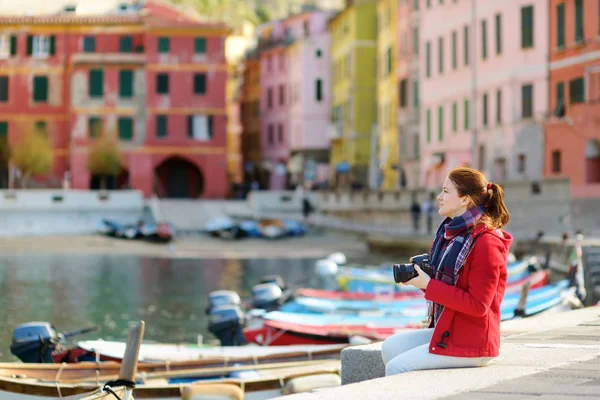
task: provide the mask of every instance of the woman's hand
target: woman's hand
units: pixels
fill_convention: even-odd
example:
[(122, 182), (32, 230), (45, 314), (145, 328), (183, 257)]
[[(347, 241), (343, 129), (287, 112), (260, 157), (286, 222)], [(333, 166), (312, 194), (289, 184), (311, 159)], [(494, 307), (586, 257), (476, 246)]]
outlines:
[(406, 282), (407, 285), (411, 285), (419, 289), (426, 289), (428, 284), (431, 279), (429, 275), (422, 271), (422, 269), (416, 264), (414, 264), (414, 267), (418, 274), (418, 276)]

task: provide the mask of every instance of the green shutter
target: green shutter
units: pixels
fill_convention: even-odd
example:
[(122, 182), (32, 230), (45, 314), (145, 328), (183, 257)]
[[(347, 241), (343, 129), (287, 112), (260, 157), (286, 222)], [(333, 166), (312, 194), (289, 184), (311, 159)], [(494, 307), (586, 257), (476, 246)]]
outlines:
[(101, 117), (90, 117), (89, 120), (89, 127), (88, 125), (89, 133), (89, 137), (92, 138), (98, 138), (102, 136), (103, 132), (103, 121)]
[(452, 108), (452, 129), (454, 133), (456, 133), (458, 128), (457, 117), (457, 104), (458, 103), (454, 102)]
[(132, 50), (132, 38), (129, 36), (122, 36), (120, 39), (120, 52), (131, 52)]
[(156, 118), (156, 136), (160, 138), (168, 136), (167, 135), (167, 116), (165, 115), (157, 115)]
[(465, 26), (463, 30), (464, 42), (464, 62), (465, 66), (469, 66), (469, 27)]
[(502, 28), (501, 15), (497, 14), (495, 18), (496, 30), (496, 54), (501, 54), (502, 52)]
[(430, 109), (427, 109), (426, 114), (426, 137), (427, 143), (430, 143), (431, 141), (431, 116)]
[(0, 138), (2, 139), (6, 139), (8, 135), (8, 122), (6, 121), (0, 121)]
[(464, 103), (464, 127), (465, 131), (469, 130), (470, 121), (469, 108), (469, 100), (465, 100)]
[(482, 58), (483, 60), (487, 59), (487, 22), (488, 21), (484, 20), (481, 22), (482, 46)]
[(453, 30), (452, 35), (452, 68), (455, 69), (457, 68), (457, 32)]
[(133, 76), (134, 74), (132, 70), (121, 70), (119, 73), (119, 96), (122, 98), (129, 98), (133, 97)]
[(206, 92), (206, 74), (202, 73), (200, 73), (194, 75), (194, 93), (199, 94), (205, 94)]
[(206, 53), (206, 39), (200, 37), (195, 39), (195, 53), (198, 54), (202, 54)]
[(419, 105), (419, 83), (418, 81), (414, 81), (413, 84), (413, 107), (417, 108)]
[(158, 52), (161, 53), (169, 53), (170, 49), (170, 41), (168, 37), (162, 37), (158, 38)]
[(208, 116), (208, 136), (211, 140), (213, 137), (213, 131), (214, 121), (213, 116)]
[(49, 38), (49, 53), (50, 55), (54, 55), (55, 53), (55, 36), (53, 35), (52, 34)]
[(427, 42), (426, 45), (426, 77), (430, 77), (431, 76), (430, 63), (430, 50), (431, 46), (430, 42)]
[(582, 41), (584, 37), (584, 29), (583, 6), (583, 0), (575, 0), (575, 42)]
[(387, 69), (388, 75), (386, 76), (390, 76), (392, 73), (393, 68), (392, 49), (390, 46), (387, 50)]
[(17, 36), (15, 35), (11, 35), (10, 40), (10, 54), (13, 56), (17, 54)]
[(48, 98), (48, 78), (45, 76), (35, 76), (33, 82), (34, 90), (33, 97), (35, 102), (46, 102)]
[(103, 97), (103, 70), (89, 70), (89, 97)]
[(487, 93), (483, 95), (483, 105), (482, 103), (483, 111), (483, 126), (487, 126), (488, 124), (488, 95)]
[(533, 6), (527, 6), (521, 8), (521, 48), (529, 48), (534, 47), (534, 27), (533, 10)]
[(28, 55), (32, 55), (33, 45), (33, 36), (29, 35), (27, 37), (27, 53)]
[(565, 46), (565, 4), (561, 3), (556, 7), (557, 23), (557, 48), (561, 48)]
[(118, 119), (118, 123), (119, 139), (121, 140), (125, 140), (130, 141), (133, 137), (133, 122), (132, 118), (128, 117), (121, 117)]
[(556, 94), (557, 98), (556, 103), (557, 105), (562, 103), (563, 106), (565, 106), (565, 89), (564, 82), (558, 82), (556, 86)]
[(159, 94), (168, 94), (169, 92), (169, 75), (167, 74), (158, 74), (157, 77), (156, 92)]
[(189, 115), (187, 118), (188, 133), (188, 137), (191, 138), (195, 137), (194, 136), (193, 127), (193, 115)]
[(444, 62), (443, 64), (444, 58), (443, 37), (438, 38), (438, 64), (439, 62), (438, 69), (440, 74), (444, 73), (443, 72), (444, 66)]
[(7, 76), (0, 76), (0, 102), (8, 102), (9, 98), (9, 77)]
[(443, 116), (443, 107), (441, 106), (439, 106), (438, 111), (438, 136), (439, 142), (442, 142), (443, 140), (443, 121), (444, 123)]
[(496, 122), (499, 124), (503, 123), (502, 122), (502, 93), (500, 89), (498, 90), (497, 91), (497, 96), (496, 100), (497, 110), (496, 117), (497, 115)]

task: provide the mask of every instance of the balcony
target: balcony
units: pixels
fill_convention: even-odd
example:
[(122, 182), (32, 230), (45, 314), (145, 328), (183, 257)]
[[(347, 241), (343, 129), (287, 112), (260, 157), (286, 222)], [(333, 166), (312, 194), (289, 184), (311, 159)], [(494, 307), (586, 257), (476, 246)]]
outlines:
[(146, 64), (146, 55), (138, 53), (77, 53), (72, 55), (71, 60), (71, 64), (142, 64)]

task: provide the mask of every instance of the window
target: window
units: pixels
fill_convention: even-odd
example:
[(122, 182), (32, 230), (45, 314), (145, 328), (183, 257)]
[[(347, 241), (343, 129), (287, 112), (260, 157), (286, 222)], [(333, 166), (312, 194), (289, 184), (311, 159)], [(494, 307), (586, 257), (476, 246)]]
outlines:
[(496, 112), (496, 122), (499, 124), (503, 123), (502, 122), (502, 93), (500, 89), (498, 89), (496, 95), (496, 103), (497, 107)]
[(399, 92), (399, 104), (401, 108), (405, 108), (407, 105), (407, 83), (408, 83), (407, 79), (403, 79), (400, 83)]
[(464, 42), (464, 65), (467, 66), (469, 65), (469, 28), (468, 26), (464, 26), (463, 30)]
[(5, 59), (10, 57), (16, 55), (17, 49), (17, 37), (14, 35), (10, 35), (2, 34), (0, 37), (0, 58)]
[(524, 173), (526, 169), (526, 157), (524, 154), (520, 154), (518, 155), (517, 166), (517, 172), (522, 173)]
[(414, 27), (416, 28), (413, 28), (413, 53), (414, 55), (418, 55), (419, 53), (419, 44), (420, 46), (419, 37), (419, 31), (418, 27)]
[(281, 144), (284, 142), (284, 133), (283, 126), (282, 124), (278, 124), (278, 143)]
[(426, 114), (426, 137), (427, 143), (430, 143), (431, 141), (431, 114), (430, 109), (427, 109)]
[(426, 77), (430, 77), (431, 75), (430, 62), (431, 44), (432, 43), (428, 42), (426, 44)]
[(133, 97), (133, 91), (134, 93), (133, 84), (133, 76), (134, 74), (132, 70), (120, 70), (119, 73), (119, 96), (122, 98), (129, 98)]
[(34, 102), (48, 102), (48, 77), (44, 76), (34, 76), (33, 81), (33, 98)]
[(483, 60), (487, 59), (487, 21), (482, 19), (481, 23), (482, 45), (482, 58)]
[(575, 42), (577, 43), (583, 41), (584, 37), (583, 6), (583, 0), (575, 0)]
[(414, 0), (413, 5), (413, 10), (419, 10), (419, 6), (420, 0)]
[(6, 121), (0, 121), (0, 139), (6, 140), (8, 135), (8, 122)]
[(205, 54), (206, 52), (206, 38), (200, 37), (199, 38), (195, 38), (195, 54)]
[(464, 102), (464, 127), (465, 131), (469, 130), (470, 121), (469, 108), (469, 101), (467, 98)]
[(273, 95), (272, 88), (269, 88), (267, 92), (267, 107), (268, 109), (272, 109), (273, 103)]
[(279, 103), (282, 107), (285, 103), (285, 85), (280, 85), (279, 88)]
[(419, 106), (419, 85), (418, 81), (414, 81), (413, 84), (412, 96), (413, 100), (413, 106), (414, 108), (418, 108)]
[(197, 94), (205, 94), (206, 92), (206, 74), (204, 73), (198, 73), (194, 75), (194, 93)]
[(93, 36), (84, 36), (83, 39), (82, 44), (82, 48), (83, 52), (94, 52), (96, 51), (95, 46), (95, 37)]
[(569, 81), (569, 92), (570, 104), (583, 103), (585, 99), (584, 92), (584, 79), (582, 77)]
[(534, 48), (534, 31), (533, 6), (526, 6), (521, 8), (521, 48)]
[(55, 36), (45, 36), (38, 35), (34, 36), (27, 36), (27, 53), (35, 58), (46, 58), (50, 55), (54, 55), (55, 51)]
[(457, 115), (457, 104), (455, 101), (452, 106), (452, 129), (453, 133), (456, 133), (458, 128)]
[(387, 52), (387, 76), (389, 76), (392, 74), (393, 66), (393, 61), (392, 48), (390, 47), (388, 47)]
[(103, 71), (101, 70), (94, 69), (89, 71), (89, 96), (93, 98), (96, 97), (103, 97)]
[(9, 98), (9, 77), (7, 76), (0, 76), (0, 102), (8, 102)]
[(444, 107), (440, 106), (438, 108), (438, 139), (441, 143), (443, 140), (443, 121), (444, 123), (443, 114), (443, 108)]
[(160, 94), (168, 94), (169, 92), (169, 75), (167, 74), (161, 73), (163, 74), (157, 74), (157, 93)]
[(438, 56), (439, 60), (438, 69), (440, 74), (444, 73), (443, 72), (444, 67), (443, 63), (444, 59), (443, 42), (443, 37), (439, 37), (438, 40)]
[(561, 151), (557, 150), (556, 150), (552, 152), (552, 172), (555, 173), (560, 173), (561, 171)]
[(484, 126), (488, 126), (488, 95), (486, 92), (483, 96), (482, 106), (483, 112), (482, 125)]
[(522, 86), (522, 118), (529, 118), (533, 117), (533, 87), (530, 83)]
[(556, 7), (557, 23), (557, 47), (562, 49), (565, 45), (565, 4), (561, 3)]
[(156, 136), (159, 138), (163, 138), (167, 136), (167, 116), (165, 115), (157, 115), (156, 118)]
[(499, 55), (502, 53), (502, 25), (501, 14), (496, 14), (495, 19), (496, 42), (496, 54)]
[(321, 79), (317, 79), (315, 83), (315, 93), (316, 101), (318, 102), (322, 101), (323, 96), (322, 89), (322, 81)]
[(451, 43), (452, 49), (452, 69), (457, 69), (457, 32), (453, 30), (452, 35), (452, 45)]
[(188, 137), (197, 141), (208, 141), (212, 139), (213, 135), (213, 120), (212, 116), (200, 115), (189, 115), (188, 118)]
[(133, 45), (133, 41), (131, 36), (123, 36), (121, 37), (120, 38), (120, 52), (126, 52), (124, 53), (132, 52)]
[(169, 53), (170, 47), (170, 41), (168, 37), (161, 37), (159, 38), (158, 39), (158, 52), (162, 54), (165, 53)]
[(556, 103), (557, 107), (561, 105), (564, 106), (565, 104), (565, 91), (564, 82), (558, 82), (556, 86), (556, 91), (557, 101)]
[(99, 138), (102, 136), (103, 132), (103, 120), (101, 117), (93, 116), (89, 118), (88, 123), (88, 129), (89, 137), (92, 138)]
[(431, 0), (426, 0), (426, 6), (427, 8), (431, 8)]
[(133, 137), (133, 122), (132, 118), (128, 117), (119, 117), (118, 122), (118, 127), (119, 139), (122, 140), (131, 140)]
[(317, 49), (316, 52), (316, 56), (317, 58), (321, 58), (322, 54), (322, 53), (321, 49)]
[(273, 125), (268, 125), (268, 144), (271, 145), (274, 143), (274, 130)]

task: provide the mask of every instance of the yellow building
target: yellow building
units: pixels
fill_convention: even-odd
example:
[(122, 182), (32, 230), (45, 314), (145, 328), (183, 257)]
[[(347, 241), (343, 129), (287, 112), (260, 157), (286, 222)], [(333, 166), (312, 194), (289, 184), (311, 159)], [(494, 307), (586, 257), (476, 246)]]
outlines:
[(378, 166), (382, 174), (381, 189), (386, 190), (397, 189), (399, 182), (397, 167), (399, 160), (399, 146), (397, 122), (398, 96), (398, 83), (395, 64), (397, 57), (397, 0), (378, 0), (377, 7), (378, 30), (377, 49), (377, 58), (378, 62), (377, 79), (378, 125)]
[(352, 181), (368, 185), (369, 167), (371, 155), (371, 140), (377, 117), (376, 79), (377, 75), (377, 41), (376, 0), (355, 0), (352, 5), (332, 18), (329, 24), (331, 35), (332, 83), (333, 88), (332, 109), (332, 126), (330, 130), (331, 146), (330, 160), (333, 173), (332, 181), (338, 186), (344, 186)]

